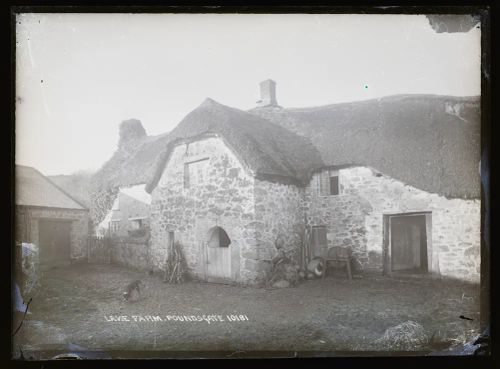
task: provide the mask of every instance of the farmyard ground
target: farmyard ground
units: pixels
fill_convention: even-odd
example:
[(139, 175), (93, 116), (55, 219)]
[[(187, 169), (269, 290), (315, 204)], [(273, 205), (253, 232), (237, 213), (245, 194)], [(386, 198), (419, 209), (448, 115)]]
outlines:
[[(313, 351), (353, 351), (359, 353), (378, 349), (375, 342), (388, 328), (409, 320), (417, 322), (425, 328), (426, 334), (453, 343), (468, 341), (478, 334), (479, 308), (479, 287), (450, 281), (407, 278), (389, 278), (378, 275), (362, 275), (350, 281), (341, 272), (321, 280), (305, 281), (296, 287), (270, 290), (199, 282), (189, 282), (179, 285), (166, 284), (157, 276), (109, 265), (82, 265), (55, 269), (45, 272), (40, 290), (31, 303), (29, 315), (15, 338), (14, 355), (18, 356), (21, 348), (25, 357), (42, 358), (50, 357), (55, 351), (82, 348), (92, 351), (99, 349), (111, 356), (124, 351), (135, 351), (127, 355), (141, 357), (141, 351), (220, 351), (242, 353), (256, 351), (280, 351), (305, 353)], [(126, 284), (135, 279), (142, 279), (144, 287), (140, 299), (130, 302), (122, 301), (121, 294)], [(217, 315), (219, 321), (181, 321), (173, 316), (200, 316)], [(245, 315), (249, 320), (229, 321), (228, 315)], [(151, 321), (145, 316), (159, 316), (162, 321)], [(473, 321), (460, 319), (460, 314), (469, 317)], [(115, 321), (120, 316), (130, 321)]]

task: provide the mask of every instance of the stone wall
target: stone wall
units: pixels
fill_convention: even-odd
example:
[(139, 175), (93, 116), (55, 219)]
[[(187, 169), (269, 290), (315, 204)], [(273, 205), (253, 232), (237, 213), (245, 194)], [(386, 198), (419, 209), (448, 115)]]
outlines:
[[(368, 200), (355, 193), (346, 190), (345, 187), (346, 180), (344, 171), (339, 171), (339, 195), (323, 196), (319, 194), (319, 173), (314, 174), (309, 184), (305, 189), (304, 202), (304, 207), (307, 217), (307, 222), (309, 226), (315, 226), (324, 225), (327, 229), (328, 248), (336, 246), (351, 247), (356, 262), (354, 267), (359, 268), (368, 263), (366, 230), (365, 225), (365, 218), (366, 214), (374, 210)], [(317, 250), (318, 255), (326, 255), (327, 249), (322, 250)]]
[(35, 208), (16, 206), (16, 240), (20, 242), (30, 242), (39, 245), (39, 240), (38, 221), (43, 219), (58, 220), (71, 220), (71, 229), (70, 233), (71, 245), (71, 259), (78, 259), (85, 258), (87, 250), (87, 241), (89, 221), (89, 215), (87, 210), (82, 210), (47, 208)]
[(314, 176), (306, 189), (304, 207), (308, 214), (309, 223), (313, 225), (323, 224), (327, 226), (329, 247), (336, 245), (352, 246), (360, 267), (382, 270), (383, 264), (382, 256), (383, 244), (383, 215), (416, 212), (430, 212), (431, 223), (429, 228), (431, 236), (428, 242), (428, 248), (432, 253), (432, 265), (428, 265), (431, 272), (445, 276), (478, 283), (480, 274), (480, 200), (449, 199), (435, 194), (430, 194), (383, 175), (365, 167), (354, 167), (339, 170), (340, 195), (319, 196), (318, 185), (318, 175)]
[[(253, 269), (246, 259), (248, 252), (257, 246), (255, 232), (254, 178), (247, 172), (241, 163), (220, 137), (212, 137), (186, 144), (180, 144), (174, 148), (158, 184), (152, 193), (151, 218), (151, 261), (156, 269), (162, 269), (169, 239), (168, 232), (173, 230), (175, 239), (182, 244), (190, 274), (197, 278), (206, 279), (206, 247), (211, 229), (216, 226), (222, 227), (231, 239), (231, 279), (238, 282), (253, 283), (259, 276), (259, 271)], [(184, 164), (208, 157), (203, 182), (184, 189)]]
[(260, 248), (253, 250), (255, 253), (251, 259), (260, 259), (269, 260), (276, 255), (275, 241), (279, 235), (284, 241), (285, 247), (287, 254), (297, 261), (300, 254), (300, 238), (299, 234), (303, 232), (304, 216), (304, 212), (302, 208), (303, 189), (293, 185), (268, 182), (269, 181), (255, 180), (255, 219), (256, 241)]
[(112, 254), (111, 261), (116, 264), (127, 267), (143, 271), (150, 270), (151, 266), (149, 262), (149, 241), (147, 238), (117, 237), (112, 238)]

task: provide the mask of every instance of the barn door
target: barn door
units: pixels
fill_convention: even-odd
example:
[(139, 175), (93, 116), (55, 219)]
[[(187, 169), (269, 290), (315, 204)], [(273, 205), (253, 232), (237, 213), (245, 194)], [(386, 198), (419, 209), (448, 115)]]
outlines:
[(40, 263), (49, 266), (61, 264), (69, 262), (70, 256), (70, 237), (71, 223), (67, 221), (39, 220)]
[(391, 266), (393, 271), (418, 271), (416, 270), (426, 271), (427, 267), (427, 250), (425, 228), (425, 215), (417, 216), (401, 216), (391, 217)]
[(227, 281), (231, 279), (231, 253), (230, 244), (231, 242), (226, 232), (221, 227), (215, 227), (210, 231), (209, 240), (207, 244), (207, 279), (214, 282), (221, 281)]

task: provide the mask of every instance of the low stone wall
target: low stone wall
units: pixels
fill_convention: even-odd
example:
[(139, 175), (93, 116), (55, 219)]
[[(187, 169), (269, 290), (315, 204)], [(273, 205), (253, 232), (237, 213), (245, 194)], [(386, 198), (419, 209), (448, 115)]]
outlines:
[(151, 268), (149, 257), (149, 242), (148, 238), (117, 237), (112, 239), (112, 251), (111, 262), (115, 264), (143, 271), (150, 270)]

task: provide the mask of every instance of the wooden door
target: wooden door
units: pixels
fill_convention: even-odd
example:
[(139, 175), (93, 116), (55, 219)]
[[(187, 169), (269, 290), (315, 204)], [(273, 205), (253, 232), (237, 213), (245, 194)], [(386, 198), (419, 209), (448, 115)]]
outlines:
[(68, 221), (40, 220), (39, 223), (40, 263), (46, 265), (55, 265), (68, 263), (70, 259), (70, 237), (71, 223)]
[(326, 257), (326, 252), (328, 248), (327, 234), (327, 230), (325, 226), (312, 226), (312, 243), (311, 258), (318, 257)]
[(210, 238), (206, 248), (207, 250), (207, 277), (209, 281), (227, 281), (231, 280), (231, 251), (229, 238), (224, 230), (219, 227), (212, 230)]
[(427, 265), (426, 254), (425, 216), (400, 216), (391, 218), (391, 265), (393, 271), (414, 270), (425, 270)]

